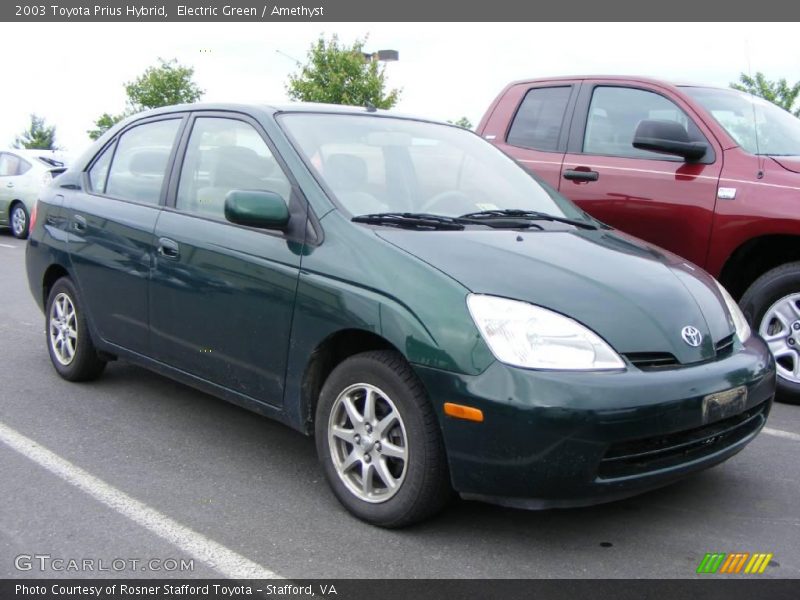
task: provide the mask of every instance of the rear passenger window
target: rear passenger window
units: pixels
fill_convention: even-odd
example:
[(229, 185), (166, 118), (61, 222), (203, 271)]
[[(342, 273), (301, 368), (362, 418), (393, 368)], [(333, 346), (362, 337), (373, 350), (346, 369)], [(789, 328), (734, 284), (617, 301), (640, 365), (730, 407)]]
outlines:
[(89, 185), (89, 190), (99, 193), (104, 193), (106, 184), (109, 167), (115, 144), (113, 143), (106, 147), (88, 171)]
[(16, 176), (26, 172), (21, 170), (22, 159), (15, 155), (8, 153), (2, 153), (0, 156), (0, 176)]
[(188, 143), (182, 167), (176, 201), (176, 208), (208, 217), (223, 220), (225, 198), (230, 190), (255, 190), (276, 192), (288, 203), (291, 185), (258, 131), (246, 122), (233, 119), (214, 117), (200, 117), (195, 120)]
[(108, 175), (104, 192), (111, 197), (149, 204), (158, 204), (169, 158), (180, 123), (180, 119), (168, 119), (139, 125), (123, 133), (118, 143)]
[(571, 86), (536, 88), (528, 91), (513, 120), (507, 139), (508, 144), (544, 151), (556, 151), (558, 147), (558, 141), (571, 91)]

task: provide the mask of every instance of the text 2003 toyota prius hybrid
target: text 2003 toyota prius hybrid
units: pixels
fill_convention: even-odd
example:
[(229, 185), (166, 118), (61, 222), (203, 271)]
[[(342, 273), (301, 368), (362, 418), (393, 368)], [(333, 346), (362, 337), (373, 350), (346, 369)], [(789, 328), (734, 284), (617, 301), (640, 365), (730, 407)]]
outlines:
[(532, 508), (596, 503), (653, 488), (728, 459), (754, 438), (767, 419), (775, 387), (775, 365), (764, 342), (750, 331), (737, 306), (711, 276), (678, 257), (601, 224), (540, 183), (494, 146), (462, 128), (364, 109), (297, 105), (282, 108), (229, 105), (185, 105), (143, 113), (114, 127), (42, 194), (26, 255), (31, 291), (46, 314), (46, 342), (54, 367), (68, 381), (97, 378), (107, 361), (119, 356), (315, 435), (321, 465), (337, 498), (357, 517), (388, 528), (413, 523), (439, 510), (455, 490), (464, 496)]

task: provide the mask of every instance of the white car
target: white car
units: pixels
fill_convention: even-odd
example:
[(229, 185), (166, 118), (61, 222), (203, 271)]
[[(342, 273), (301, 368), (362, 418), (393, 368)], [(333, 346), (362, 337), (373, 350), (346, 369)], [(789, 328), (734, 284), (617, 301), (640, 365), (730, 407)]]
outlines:
[(0, 227), (5, 226), (10, 227), (13, 235), (20, 239), (26, 239), (29, 229), (30, 215), (42, 187), (66, 170), (68, 161), (66, 157), (57, 151), (45, 150), (10, 149), (0, 151)]

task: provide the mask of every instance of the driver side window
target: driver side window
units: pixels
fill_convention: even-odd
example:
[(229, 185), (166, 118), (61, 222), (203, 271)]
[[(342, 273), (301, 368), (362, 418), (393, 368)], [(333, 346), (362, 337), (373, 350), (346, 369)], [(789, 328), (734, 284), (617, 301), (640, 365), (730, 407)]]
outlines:
[(697, 127), (679, 107), (663, 96), (645, 90), (621, 87), (601, 86), (594, 89), (584, 134), (583, 153), (590, 154), (635, 158), (676, 160), (673, 156), (635, 148), (632, 143), (637, 127), (642, 120), (675, 121), (687, 130), (690, 141), (706, 141)]
[(288, 204), (291, 191), (291, 184), (258, 131), (246, 122), (223, 117), (200, 117), (195, 120), (182, 164), (176, 202), (176, 209), (224, 221), (224, 205), (227, 194), (232, 190), (254, 190), (275, 192)]

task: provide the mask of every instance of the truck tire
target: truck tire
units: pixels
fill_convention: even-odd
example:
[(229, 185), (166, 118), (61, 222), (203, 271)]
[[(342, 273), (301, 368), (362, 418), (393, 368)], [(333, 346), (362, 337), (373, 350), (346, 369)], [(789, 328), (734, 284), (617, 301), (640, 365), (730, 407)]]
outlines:
[(763, 274), (747, 289), (740, 301), (740, 306), (753, 330), (764, 338), (776, 359), (778, 375), (776, 397), (777, 401), (790, 404), (800, 404), (800, 261), (782, 265)]

